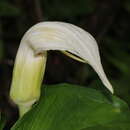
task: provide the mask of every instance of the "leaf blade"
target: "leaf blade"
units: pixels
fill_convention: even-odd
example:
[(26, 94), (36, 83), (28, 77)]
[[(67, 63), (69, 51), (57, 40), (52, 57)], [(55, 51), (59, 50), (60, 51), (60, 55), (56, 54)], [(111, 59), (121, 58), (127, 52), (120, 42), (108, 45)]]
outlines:
[[(12, 129), (13, 130), (24, 130), (22, 129), (31, 130), (80, 130), (92, 128), (92, 130), (94, 130), (96, 126), (107, 127), (111, 124), (113, 123), (113, 126), (110, 127), (110, 130), (114, 130), (111, 128), (117, 123), (118, 125), (118, 122), (129, 125), (127, 122), (129, 122), (130, 118), (128, 118), (128, 115), (130, 115), (129, 109), (126, 103), (119, 99), (113, 96), (112, 95), (113, 102), (109, 101), (102, 93), (93, 89), (86, 88), (77, 86), (77, 85), (60, 84), (60, 85), (49, 86), (45, 87), (40, 100), (37, 105), (35, 105), (31, 111), (30, 111), (22, 118), (16, 123)], [(126, 130), (128, 129), (123, 129)]]

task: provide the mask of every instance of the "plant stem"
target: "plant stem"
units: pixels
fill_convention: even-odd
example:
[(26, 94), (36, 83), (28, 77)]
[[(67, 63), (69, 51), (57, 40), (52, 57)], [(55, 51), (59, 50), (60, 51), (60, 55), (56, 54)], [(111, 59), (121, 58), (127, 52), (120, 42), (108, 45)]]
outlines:
[(31, 109), (32, 106), (28, 105), (30, 106), (21, 105), (20, 107), (19, 105), (19, 110), (20, 118), (27, 112)]

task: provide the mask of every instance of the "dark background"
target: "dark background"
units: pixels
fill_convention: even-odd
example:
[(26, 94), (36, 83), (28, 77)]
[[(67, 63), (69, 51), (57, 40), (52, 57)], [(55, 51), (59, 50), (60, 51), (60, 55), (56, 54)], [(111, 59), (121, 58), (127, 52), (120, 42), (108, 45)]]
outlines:
[[(33, 25), (40, 21), (59, 21), (68, 22), (76, 25), (81, 27), (89, 32), (94, 36), (98, 43), (103, 66), (105, 71), (115, 90), (115, 95), (126, 101), (130, 106), (130, 41), (130, 0), (66, 0), (4, 0), (0, 0), (0, 111), (6, 115), (8, 122), (8, 126), (12, 125), (18, 117), (18, 112), (16, 107), (9, 99), (9, 90), (12, 76), (12, 72), (15, 58), (20, 41), (24, 33)], [(99, 79), (97, 75), (89, 65), (86, 65), (73, 60), (65, 56), (59, 52), (49, 52), (48, 57), (46, 73), (44, 79), (44, 83), (49, 84), (53, 84), (65, 82), (76, 84), (84, 85), (84, 86), (98, 89), (102, 89), (103, 85)]]

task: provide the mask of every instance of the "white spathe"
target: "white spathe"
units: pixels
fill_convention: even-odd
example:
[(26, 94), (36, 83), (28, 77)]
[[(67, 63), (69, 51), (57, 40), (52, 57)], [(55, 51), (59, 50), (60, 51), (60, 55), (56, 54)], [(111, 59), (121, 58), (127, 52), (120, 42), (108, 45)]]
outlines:
[(35, 25), (26, 32), (21, 42), (21, 44), (19, 50), (22, 51), (26, 50), (26, 48), (30, 48), (30, 50), (33, 50), (35, 55), (42, 53), (45, 51), (52, 50), (67, 51), (78, 56), (91, 65), (93, 68), (97, 73), (105, 86), (113, 93), (113, 89), (104, 72), (103, 67), (102, 67), (100, 58), (99, 51), (97, 44), (95, 40), (89, 33), (82, 29), (74, 25), (68, 23), (58, 22), (42, 22)]

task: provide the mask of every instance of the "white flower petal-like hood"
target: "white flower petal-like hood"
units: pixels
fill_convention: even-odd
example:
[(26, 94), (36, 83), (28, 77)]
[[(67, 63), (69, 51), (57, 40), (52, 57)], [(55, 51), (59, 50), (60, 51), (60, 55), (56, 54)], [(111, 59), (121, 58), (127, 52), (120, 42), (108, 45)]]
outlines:
[(86, 63), (90, 64), (97, 73), (105, 86), (113, 93), (113, 89), (104, 72), (102, 67), (100, 58), (99, 51), (97, 44), (95, 40), (89, 33), (78, 27), (74, 25), (68, 23), (58, 22), (42, 22), (35, 25), (26, 32), (21, 42), (20, 47), (22, 48), (26, 48), (26, 46), (27, 46), (34, 50), (34, 54), (38, 54), (44, 52), (44, 51), (53, 50), (67, 51), (79, 57), (85, 61), (86, 61)]

